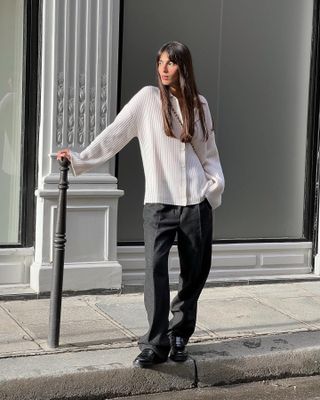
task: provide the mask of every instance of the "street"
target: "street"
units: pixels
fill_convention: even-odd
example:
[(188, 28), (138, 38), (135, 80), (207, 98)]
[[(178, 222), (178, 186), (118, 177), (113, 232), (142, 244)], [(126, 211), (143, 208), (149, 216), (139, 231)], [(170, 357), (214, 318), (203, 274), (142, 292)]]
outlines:
[(125, 399), (136, 400), (222, 400), (311, 400), (320, 400), (320, 376), (315, 376), (311, 377), (304, 377), (267, 381), (221, 387), (217, 387), (201, 389), (194, 389), (177, 392), (168, 392), (159, 394), (147, 395), (142, 395), (131, 397), (125, 397)]

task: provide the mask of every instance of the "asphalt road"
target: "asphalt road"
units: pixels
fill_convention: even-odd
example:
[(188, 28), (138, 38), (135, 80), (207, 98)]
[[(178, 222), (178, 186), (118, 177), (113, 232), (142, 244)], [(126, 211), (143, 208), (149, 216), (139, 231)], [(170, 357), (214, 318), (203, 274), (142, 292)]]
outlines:
[(312, 377), (303, 377), (259, 382), (247, 384), (242, 384), (229, 386), (200, 389), (195, 389), (177, 392), (168, 392), (159, 394), (147, 395), (142, 395), (124, 398), (129, 400), (219, 400), (320, 400), (320, 376), (314, 376)]

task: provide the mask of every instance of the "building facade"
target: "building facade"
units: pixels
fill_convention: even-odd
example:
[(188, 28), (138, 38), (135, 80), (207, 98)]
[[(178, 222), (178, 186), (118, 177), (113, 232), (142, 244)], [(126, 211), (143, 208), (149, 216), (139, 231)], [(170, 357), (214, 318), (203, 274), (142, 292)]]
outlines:
[[(312, 278), (319, 275), (318, 226), (319, 64), (319, 0), (272, 0), (263, 3), (252, 0), (203, 0), (196, 4), (191, 0), (161, 3), (164, 10), (170, 4), (170, 12), (165, 16), (159, 13), (157, 2), (148, 0), (4, 0), (1, 4), (1, 47), (6, 55), (0, 62), (0, 138), (2, 147), (0, 177), (2, 187), (0, 221), (0, 286), (30, 287), (37, 292), (50, 291), (53, 254), (53, 241), (57, 208), (59, 168), (54, 155), (65, 146), (81, 151), (113, 120), (120, 109), (141, 86), (155, 85), (155, 54), (165, 41), (178, 40), (186, 43), (192, 51), (199, 90), (208, 100), (215, 125), (216, 136), (226, 180), (223, 204), (214, 213), (213, 259), (209, 280), (216, 282), (255, 280)], [(64, 280), (64, 290), (119, 289), (124, 285), (142, 285), (144, 278), (144, 252), (142, 226), (144, 179), (137, 141), (132, 141), (116, 157), (97, 169), (78, 177), (69, 176), (67, 215), (67, 241)], [(171, 252), (169, 263), (171, 281), (176, 283), (179, 273), (178, 253), (175, 245)]]

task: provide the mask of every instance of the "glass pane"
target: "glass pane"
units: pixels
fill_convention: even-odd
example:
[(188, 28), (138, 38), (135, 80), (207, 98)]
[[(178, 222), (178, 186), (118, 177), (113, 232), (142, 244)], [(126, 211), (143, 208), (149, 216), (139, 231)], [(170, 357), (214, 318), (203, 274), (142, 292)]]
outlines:
[[(303, 238), (303, 229), (308, 99), (313, 9), (313, 0), (270, 0), (266, 1), (242, 0), (240, 1), (223, 1), (221, 45), (219, 65), (219, 90), (215, 105), (219, 140), (227, 184), (223, 205), (216, 215), (216, 238)], [(208, 84), (212, 85), (213, 80), (208, 80)]]
[(1, 55), (0, 60), (0, 183), (1, 187), (0, 206), (0, 244), (13, 244), (19, 242), (20, 187), (20, 165), (21, 143), (21, 121), (22, 99), (22, 77), (23, 55), (23, 16), (24, 4), (23, 0), (1, 0), (0, 7), (0, 51)]
[[(162, 0), (161, 9), (170, 11), (162, 19), (159, 15), (159, 4), (146, 0), (124, 0), (124, 20), (121, 100), (124, 105), (135, 92), (145, 85), (155, 84), (154, 61), (155, 53), (162, 43), (171, 40), (179, 40), (186, 43), (192, 51), (199, 90), (208, 100), (215, 123), (216, 138), (226, 179), (226, 186), (222, 205), (215, 213), (214, 239), (252, 239), (303, 238), (303, 220), (309, 78), (313, 8), (313, 0), (201, 0), (195, 4), (194, 0)], [(138, 146), (133, 141), (119, 155), (119, 187), (126, 192), (119, 205), (119, 241), (143, 241), (143, 236), (141, 219), (144, 183)], [(132, 169), (132, 165), (138, 166), (138, 170)]]

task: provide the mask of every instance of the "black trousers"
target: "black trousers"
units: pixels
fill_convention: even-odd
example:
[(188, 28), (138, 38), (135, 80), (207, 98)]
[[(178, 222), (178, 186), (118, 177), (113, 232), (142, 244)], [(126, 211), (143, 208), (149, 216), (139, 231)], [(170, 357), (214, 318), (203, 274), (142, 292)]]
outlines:
[[(141, 337), (138, 343), (141, 350), (145, 348), (152, 348), (159, 356), (166, 356), (170, 349), (170, 334), (183, 337), (187, 342), (195, 330), (197, 310), (197, 302), (208, 276), (211, 265), (212, 243), (212, 209), (208, 201), (205, 200), (197, 205), (179, 206), (156, 203), (146, 203), (143, 210), (146, 265), (145, 276), (144, 299), (149, 325), (147, 333)], [(168, 256), (176, 235), (180, 264), (180, 271), (178, 293), (171, 303), (172, 318), (169, 323), (170, 299), (168, 268)]]

